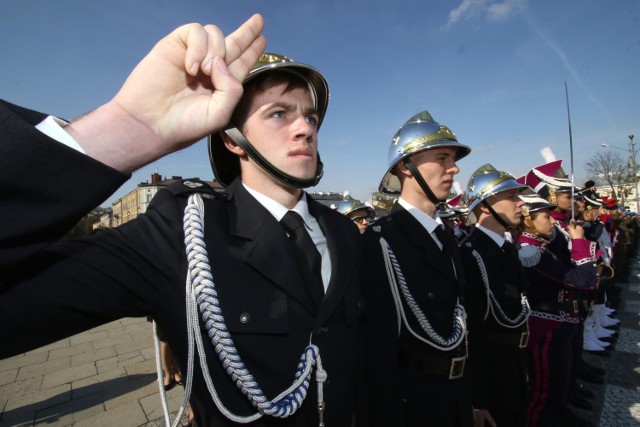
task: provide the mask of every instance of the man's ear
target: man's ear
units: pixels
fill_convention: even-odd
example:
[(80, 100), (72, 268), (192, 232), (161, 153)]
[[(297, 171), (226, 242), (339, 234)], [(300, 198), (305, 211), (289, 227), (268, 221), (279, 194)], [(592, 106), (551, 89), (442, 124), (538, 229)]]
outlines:
[(399, 179), (401, 174), (402, 175), (406, 177), (411, 177), (413, 176), (410, 170), (406, 166), (404, 161), (400, 161), (394, 168), (395, 174)]
[(484, 202), (481, 202), (477, 205), (476, 209), (480, 209), (478, 210), (480, 211), (476, 212), (476, 216), (479, 217), (481, 212), (482, 213), (488, 215), (492, 215), (492, 214), (489, 209), (485, 206)]
[(234, 154), (240, 157), (244, 157), (246, 156), (246, 152), (231, 139), (225, 132), (221, 132), (222, 139), (226, 148), (227, 149)]

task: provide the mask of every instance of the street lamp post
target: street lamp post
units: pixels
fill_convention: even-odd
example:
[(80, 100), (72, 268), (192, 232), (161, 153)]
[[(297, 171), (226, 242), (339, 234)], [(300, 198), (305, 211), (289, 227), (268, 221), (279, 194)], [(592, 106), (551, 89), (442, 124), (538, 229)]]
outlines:
[(638, 180), (637, 171), (636, 154), (635, 149), (634, 134), (628, 135), (630, 148), (632, 165), (635, 188), (635, 197), (636, 205), (635, 212), (638, 212), (640, 208), (639, 207)]
[(638, 181), (637, 170), (636, 155), (634, 138), (634, 134), (628, 135), (629, 141), (629, 148), (625, 149), (607, 144), (603, 143), (600, 146), (627, 151), (630, 158), (632, 171), (635, 190), (635, 204), (636, 202), (635, 210), (637, 213), (640, 209), (640, 202), (638, 188)]

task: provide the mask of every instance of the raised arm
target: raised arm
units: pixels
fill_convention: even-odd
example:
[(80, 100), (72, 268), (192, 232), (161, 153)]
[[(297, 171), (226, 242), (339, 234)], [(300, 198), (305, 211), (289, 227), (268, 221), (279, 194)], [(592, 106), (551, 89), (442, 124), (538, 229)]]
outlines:
[(132, 72), (119, 92), (112, 100), (90, 113), (72, 122), (66, 129), (91, 157), (124, 173), (129, 173), (165, 155), (188, 146), (209, 134), (223, 128), (229, 121), (231, 114), (242, 94), (242, 81), (264, 49), (265, 39), (260, 33), (263, 27), (263, 18), (259, 15), (254, 15), (226, 38), (216, 26), (210, 25), (189, 24), (178, 28), (159, 42)]

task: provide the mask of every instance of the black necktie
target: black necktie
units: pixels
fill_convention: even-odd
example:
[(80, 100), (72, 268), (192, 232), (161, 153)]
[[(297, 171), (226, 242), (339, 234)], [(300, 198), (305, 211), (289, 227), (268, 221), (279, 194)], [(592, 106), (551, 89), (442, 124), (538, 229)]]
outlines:
[(280, 222), (296, 245), (297, 249), (296, 253), (297, 261), (302, 271), (307, 287), (318, 307), (324, 296), (324, 288), (321, 276), (321, 265), (322, 261), (321, 256), (306, 229), (302, 217), (294, 211), (289, 210), (285, 215)]
[(512, 261), (518, 259), (519, 257), (518, 252), (514, 244), (506, 240), (505, 241), (501, 247), (506, 254), (508, 254)]
[(453, 275), (452, 277), (457, 278), (457, 274), (454, 262), (454, 252), (452, 248), (452, 241), (453, 237), (451, 232), (449, 232), (444, 229), (444, 225), (437, 225), (434, 231), (438, 240), (439, 240), (442, 245), (442, 251), (445, 256), (449, 258), (451, 262), (446, 264), (450, 265), (450, 270)]
[(443, 225), (437, 225), (434, 231), (436, 235), (437, 239), (438, 239), (442, 246), (442, 250), (445, 254), (450, 255), (452, 254), (449, 236), (447, 236), (446, 232)]

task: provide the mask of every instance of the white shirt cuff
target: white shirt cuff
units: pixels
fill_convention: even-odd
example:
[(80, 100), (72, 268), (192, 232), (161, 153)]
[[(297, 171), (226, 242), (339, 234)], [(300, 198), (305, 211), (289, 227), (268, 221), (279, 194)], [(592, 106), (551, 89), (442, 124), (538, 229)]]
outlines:
[(74, 140), (72, 136), (63, 129), (67, 122), (53, 116), (49, 116), (37, 125), (36, 124), (36, 129), (53, 139), (84, 154), (86, 154), (83, 148)]

